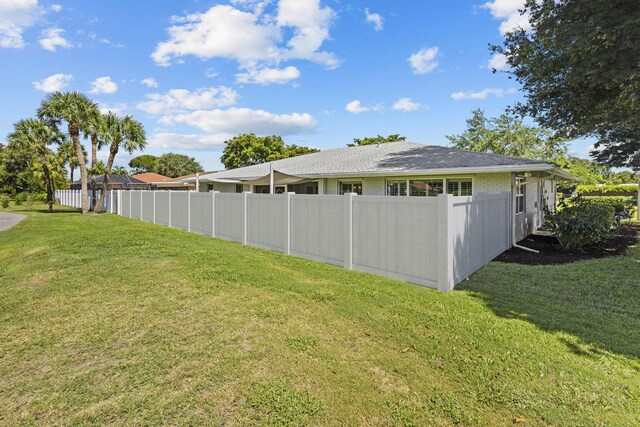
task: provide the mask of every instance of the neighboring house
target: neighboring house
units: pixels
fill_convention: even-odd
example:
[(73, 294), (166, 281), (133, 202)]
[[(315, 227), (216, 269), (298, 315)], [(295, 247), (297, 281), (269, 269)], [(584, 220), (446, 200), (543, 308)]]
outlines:
[[(196, 182), (189, 182), (184, 181), (191, 178), (195, 179), (197, 175), (210, 174), (214, 173), (216, 171), (208, 171), (197, 174), (191, 174), (175, 178), (171, 178), (157, 173), (144, 173), (133, 176), (134, 178), (144, 182), (148, 185), (143, 189), (156, 190), (195, 190), (197, 185)], [(207, 190), (206, 184), (203, 190)], [(139, 190), (144, 188), (135, 188)]]
[[(110, 190), (121, 190), (138, 189), (139, 184), (140, 185), (145, 183), (127, 175), (111, 174), (109, 177), (109, 183), (107, 189)], [(104, 177), (104, 175), (97, 175), (96, 178), (96, 188), (101, 190)], [(70, 190), (81, 190), (81, 181), (76, 181), (70, 184)], [(88, 176), (88, 185), (91, 186), (91, 178), (92, 177)]]
[[(445, 193), (457, 196), (469, 196), (480, 193), (495, 192), (511, 192), (510, 233), (513, 242), (520, 240), (542, 225), (545, 206), (555, 207), (556, 180), (575, 179), (572, 175), (549, 163), (513, 157), (405, 142), (391, 143), (326, 150), (293, 158), (213, 173), (201, 173), (198, 179), (200, 191), (240, 192), (269, 193), (272, 187), (274, 193), (294, 192), (300, 194), (340, 194), (351, 193), (395, 197), (430, 197)], [(184, 182), (195, 182), (196, 178), (187, 178)]]

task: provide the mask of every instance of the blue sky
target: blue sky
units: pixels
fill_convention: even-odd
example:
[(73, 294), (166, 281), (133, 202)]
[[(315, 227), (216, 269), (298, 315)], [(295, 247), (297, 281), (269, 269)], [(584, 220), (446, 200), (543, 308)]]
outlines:
[[(6, 135), (16, 120), (31, 116), (48, 90), (77, 90), (87, 93), (105, 109), (132, 115), (144, 124), (149, 143), (146, 153), (155, 154), (171, 151), (195, 156), (207, 170), (222, 168), (219, 159), (224, 141), (238, 133), (280, 134), (287, 142), (321, 149), (345, 146), (352, 138), (399, 133), (418, 143), (447, 145), (445, 135), (462, 132), (473, 109), (483, 108), (489, 116), (499, 115), (506, 107), (521, 98), (517, 84), (502, 73), (492, 73), (488, 62), (501, 67), (500, 58), (492, 58), (487, 45), (501, 42), (503, 32), (516, 25), (526, 25), (517, 11), (523, 0), (466, 1), (248, 0), (82, 1), (0, 0), (0, 135)], [(571, 143), (571, 154), (586, 157), (590, 140)], [(116, 163), (124, 166), (131, 157), (122, 153)]]

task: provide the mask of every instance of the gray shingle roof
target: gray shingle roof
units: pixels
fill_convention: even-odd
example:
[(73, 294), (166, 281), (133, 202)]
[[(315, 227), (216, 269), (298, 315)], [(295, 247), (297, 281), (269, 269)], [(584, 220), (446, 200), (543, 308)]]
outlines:
[(235, 179), (251, 179), (266, 176), (270, 171), (270, 163), (273, 165), (273, 169), (289, 175), (314, 177), (325, 175), (341, 175), (393, 173), (455, 168), (477, 168), (507, 166), (545, 165), (544, 162), (508, 156), (462, 150), (440, 146), (426, 145), (408, 142), (395, 142), (383, 144), (323, 150), (319, 152), (287, 159), (219, 172), (208, 176), (212, 178)]

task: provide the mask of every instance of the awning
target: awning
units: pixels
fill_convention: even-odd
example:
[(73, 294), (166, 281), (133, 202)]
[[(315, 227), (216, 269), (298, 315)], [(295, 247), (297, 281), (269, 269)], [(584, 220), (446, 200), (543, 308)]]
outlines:
[[(310, 181), (309, 178), (290, 175), (277, 171), (273, 171), (273, 175), (274, 185), (280, 185), (295, 184), (302, 183)], [(244, 184), (255, 185), (270, 185), (270, 173), (262, 177), (250, 180), (243, 181)]]

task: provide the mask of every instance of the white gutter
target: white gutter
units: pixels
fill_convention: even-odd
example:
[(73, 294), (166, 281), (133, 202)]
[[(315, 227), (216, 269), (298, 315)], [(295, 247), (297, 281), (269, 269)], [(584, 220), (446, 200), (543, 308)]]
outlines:
[[(479, 167), (444, 168), (426, 169), (386, 171), (334, 172), (330, 173), (302, 174), (283, 172), (283, 173), (310, 179), (317, 179), (335, 177), (354, 177), (377, 176), (406, 176), (429, 175), (444, 175), (465, 174), (488, 173), (515, 172), (531, 172), (546, 171), (552, 173), (561, 179), (576, 180), (576, 177), (551, 164), (541, 163), (543, 164), (493, 166)], [(220, 172), (208, 175), (203, 178), (216, 182), (228, 182), (225, 180), (236, 180), (239, 182), (247, 180), (255, 179), (255, 177), (226, 177), (214, 178), (218, 174), (224, 174), (224, 172)]]

